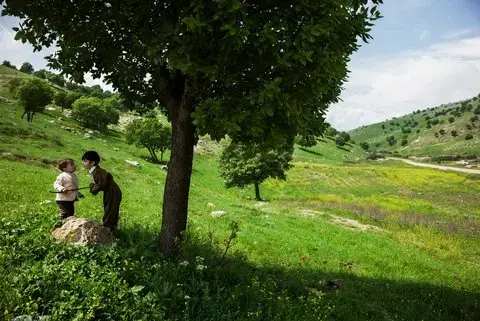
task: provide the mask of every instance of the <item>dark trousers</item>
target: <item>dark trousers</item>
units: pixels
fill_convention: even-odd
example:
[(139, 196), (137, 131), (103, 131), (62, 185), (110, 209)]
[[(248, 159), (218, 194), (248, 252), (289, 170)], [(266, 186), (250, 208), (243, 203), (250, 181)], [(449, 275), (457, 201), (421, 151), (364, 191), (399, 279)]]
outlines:
[(60, 217), (62, 220), (68, 218), (66, 217), (74, 216), (74, 201), (56, 201), (56, 202), (59, 207), (60, 213)]

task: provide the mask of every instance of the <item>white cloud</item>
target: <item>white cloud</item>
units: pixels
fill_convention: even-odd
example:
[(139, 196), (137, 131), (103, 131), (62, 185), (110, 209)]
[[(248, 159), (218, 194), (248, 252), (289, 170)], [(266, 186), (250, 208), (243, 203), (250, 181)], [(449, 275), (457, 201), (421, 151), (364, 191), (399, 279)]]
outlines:
[(391, 58), (383, 57), (371, 58), (364, 61), (358, 61), (352, 60), (350, 79), (345, 85), (345, 89), (342, 95), (343, 101), (332, 106), (327, 114), (327, 120), (338, 129), (347, 130), (406, 114), (416, 110), (456, 101), (471, 97), (480, 93), (480, 37), (436, 44), (424, 50), (405, 52)]
[(466, 29), (459, 29), (453, 30), (447, 33), (443, 36), (446, 39), (452, 39), (461, 38), (471, 34), (476, 30), (472, 28), (473, 29), (464, 28)]
[[(0, 52), (0, 61), (9, 60), (14, 65), (21, 67), (22, 63), (28, 61), (34, 66), (35, 70), (44, 69), (50, 70), (47, 66), (47, 62), (45, 57), (55, 52), (55, 48), (45, 48), (40, 52), (33, 52), (33, 47), (28, 43), (23, 43), (14, 39), (14, 32), (0, 23), (0, 48), (2, 49)], [(88, 73), (85, 77), (85, 84), (90, 86), (99, 84), (104, 90), (114, 91), (113, 90), (111, 85), (107, 85), (100, 79), (95, 79)], [(55, 73), (59, 71), (51, 70)]]

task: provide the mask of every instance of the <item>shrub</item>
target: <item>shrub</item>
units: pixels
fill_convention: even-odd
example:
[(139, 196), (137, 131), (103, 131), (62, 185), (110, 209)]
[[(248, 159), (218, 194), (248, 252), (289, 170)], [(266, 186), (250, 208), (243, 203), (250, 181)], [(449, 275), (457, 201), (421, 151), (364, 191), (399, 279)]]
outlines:
[(317, 146), (317, 142), (315, 137), (311, 135), (298, 135), (295, 140), (296, 143), (301, 146), (306, 148), (315, 146), (316, 144)]
[(15, 95), (16, 90), (20, 85), (22, 83), (22, 79), (17, 77), (15, 77), (9, 81), (7, 86), (8, 86), (9, 91)]
[(396, 140), (394, 136), (388, 136), (386, 139), (387, 143), (391, 146), (395, 145), (397, 141)]
[(442, 136), (446, 134), (444, 133), (446, 133), (444, 129), (440, 129), (439, 132), (441, 136), (442, 134)]
[(455, 118), (453, 117), (449, 117), (448, 119), (449, 123), (453, 123), (455, 120)]
[(367, 151), (369, 148), (369, 144), (366, 142), (362, 142), (361, 144), (360, 142), (360, 147), (365, 150)]
[(338, 135), (337, 137), (336, 135), (335, 142), (337, 146), (344, 146), (346, 143), (345, 138), (342, 136)]
[(118, 112), (107, 106), (102, 99), (94, 97), (82, 97), (73, 102), (73, 112), (72, 117), (77, 120), (83, 125), (88, 128), (101, 130), (105, 130), (109, 124), (114, 124), (118, 122), (119, 116)]
[(154, 161), (159, 161), (155, 151), (160, 151), (161, 155), (160, 161), (163, 161), (163, 155), (166, 150), (170, 148), (171, 144), (171, 128), (163, 125), (157, 118), (147, 118), (145, 119), (136, 119), (126, 126), (126, 139), (128, 144), (134, 144), (139, 147), (146, 148)]
[(456, 130), (452, 130), (451, 132), (451, 136), (453, 137), (457, 137), (458, 135), (457, 131)]
[(469, 135), (468, 133), (465, 137), (465, 140), (469, 140), (473, 139), (473, 135), (469, 133)]
[(404, 146), (406, 146), (408, 144), (408, 140), (406, 139), (402, 139), (401, 141), (401, 145)]
[(17, 70), (15, 69), (17, 69), (16, 66), (12, 65), (10, 61), (6, 60), (4, 60), (2, 64), (3, 66), (13, 69)]

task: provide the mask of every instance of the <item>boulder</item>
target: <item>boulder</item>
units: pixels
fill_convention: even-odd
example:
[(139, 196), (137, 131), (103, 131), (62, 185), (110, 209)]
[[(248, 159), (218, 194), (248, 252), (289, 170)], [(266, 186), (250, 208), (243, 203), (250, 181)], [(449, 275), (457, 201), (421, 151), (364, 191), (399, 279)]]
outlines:
[(63, 241), (80, 245), (110, 244), (115, 242), (115, 239), (110, 229), (104, 226), (95, 220), (83, 218), (67, 217), (61, 227), (57, 228), (52, 232), (52, 236), (59, 241)]
[(138, 161), (126, 160), (125, 161), (125, 162), (133, 166), (137, 167), (137, 168), (141, 166), (141, 165)]
[(227, 215), (227, 212), (225, 211), (212, 211), (210, 215), (215, 218), (219, 218), (223, 217)]

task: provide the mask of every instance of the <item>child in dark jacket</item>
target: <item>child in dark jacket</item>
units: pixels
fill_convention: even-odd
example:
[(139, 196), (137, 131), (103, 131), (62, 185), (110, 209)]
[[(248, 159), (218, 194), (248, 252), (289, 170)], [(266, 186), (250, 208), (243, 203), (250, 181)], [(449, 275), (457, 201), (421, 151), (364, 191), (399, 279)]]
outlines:
[(103, 200), (104, 209), (103, 224), (105, 227), (109, 227), (113, 231), (116, 229), (119, 217), (119, 210), (122, 197), (122, 191), (114, 180), (112, 175), (104, 169), (99, 166), (100, 158), (99, 154), (94, 151), (86, 151), (82, 157), (82, 160), (84, 168), (88, 169), (92, 177), (92, 182), (90, 185), (90, 191), (93, 195), (97, 195), (99, 191), (104, 191)]

